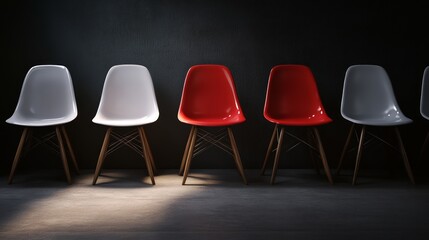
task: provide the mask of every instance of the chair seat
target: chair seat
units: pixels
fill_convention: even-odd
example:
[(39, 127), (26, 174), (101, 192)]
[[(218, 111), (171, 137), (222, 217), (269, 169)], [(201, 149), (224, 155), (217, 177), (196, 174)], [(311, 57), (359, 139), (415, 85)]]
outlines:
[(373, 116), (369, 117), (365, 116), (352, 116), (354, 117), (346, 116), (342, 116), (346, 119), (354, 123), (363, 125), (376, 126), (395, 126), (408, 124), (413, 122), (413, 120), (403, 115), (397, 115), (393, 116), (387, 116), (379, 117), (377, 118)]
[(70, 122), (77, 117), (77, 109), (72, 80), (69, 71), (65, 66), (59, 65), (39, 65), (31, 68), (26, 75), (16, 109), (10, 118), (5, 121), (11, 124), (30, 127), (62, 125)]
[(111, 117), (107, 118), (105, 118), (102, 116), (98, 115), (94, 117), (92, 121), (97, 124), (105, 125), (107, 126), (122, 127), (127, 127), (138, 126), (147, 124), (155, 122), (158, 118), (159, 114), (154, 114), (152, 115), (145, 116), (138, 118), (133, 119), (131, 118), (124, 119), (118, 118), (116, 119)]
[(232, 117), (218, 118), (210, 118), (204, 117), (192, 118), (179, 114), (178, 116), (178, 120), (184, 123), (199, 126), (204, 126), (211, 127), (218, 126), (228, 126), (245, 122), (246, 118), (242, 115), (237, 115)]
[(295, 126), (314, 126), (321, 125), (329, 123), (333, 121), (332, 119), (325, 115), (320, 115), (318, 116), (314, 116), (304, 117), (298, 118), (300, 117), (289, 118), (275, 117), (265, 116), (266, 119), (271, 122), (274, 123), (282, 125)]
[(344, 81), (343, 90), (343, 94), (341, 102), (341, 114), (345, 119), (357, 124), (379, 126), (394, 126), (407, 124), (413, 122), (401, 110), (397, 102), (392, 86), (391, 81), (386, 71), (383, 67), (376, 65), (352, 65), (347, 69)]
[(59, 125), (71, 122), (72, 121), (76, 118), (76, 114), (75, 114), (68, 116), (56, 118), (40, 118), (27, 116), (23, 117), (16, 114), (5, 121), (8, 122), (6, 123), (22, 126), (34, 127), (49, 126)]

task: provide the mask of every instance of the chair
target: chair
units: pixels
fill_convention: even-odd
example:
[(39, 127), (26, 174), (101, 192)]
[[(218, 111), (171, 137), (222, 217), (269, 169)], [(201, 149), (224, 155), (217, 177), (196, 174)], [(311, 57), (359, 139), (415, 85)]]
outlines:
[(422, 116), (423, 117), (427, 120), (429, 120), (429, 66), (427, 66), (424, 70), (423, 76), (421, 89), (420, 106), (420, 112)]
[[(144, 158), (149, 176), (153, 185), (155, 185), (154, 174), (156, 168), (144, 128), (144, 125), (155, 122), (159, 116), (159, 112), (154, 89), (151, 76), (147, 68), (141, 65), (125, 64), (120, 65), (116, 65), (110, 68), (105, 79), (100, 102), (95, 116), (92, 120), (93, 122), (107, 127), (104, 139), (99, 156), (93, 181), (93, 185), (95, 185), (99, 176), (103, 164), (107, 156), (122, 146), (126, 146), (133, 150)], [(131, 129), (128, 133), (124, 133), (123, 129)], [(110, 143), (111, 136), (114, 140)]]
[[(420, 105), (420, 113), (423, 118), (427, 120), (429, 120), (429, 66), (427, 66), (424, 70), (421, 88)], [(420, 159), (423, 155), (424, 151), (429, 141), (429, 131), (426, 135), (420, 154)]]
[[(215, 146), (233, 156), (236, 166), (241, 177), (245, 184), (247, 183), (239, 153), (231, 127), (238, 124), (242, 123), (246, 120), (240, 105), (236, 91), (234, 81), (231, 73), (227, 66), (211, 64), (193, 65), (188, 71), (185, 80), (178, 112), (178, 120), (183, 123), (192, 125), (181, 164), (179, 175), (183, 175), (182, 185), (185, 184), (193, 158), (211, 146)], [(209, 128), (220, 128), (220, 131), (214, 132), (210, 132)], [(228, 135), (229, 139), (225, 139)]]
[[(263, 113), (266, 120), (275, 124), (274, 130), (269, 144), (263, 164), (261, 174), (264, 174), (271, 152), (275, 152), (273, 168), (270, 183), (274, 185), (279, 163), (280, 155), (285, 133), (293, 139), (309, 147), (318, 153), (322, 161), (327, 179), (332, 185), (333, 181), (324, 150), (317, 127), (332, 122), (332, 120), (327, 114), (321, 101), (314, 77), (310, 68), (304, 65), (287, 64), (274, 66), (271, 70), (269, 76)], [(315, 141), (312, 143), (296, 136), (285, 131), (286, 126), (291, 127), (306, 127), (309, 131), (309, 136)], [(277, 141), (277, 148), (272, 151), (273, 146), (275, 141)]]
[[(30, 68), (25, 77), (21, 90), (16, 108), (12, 116), (6, 120), (7, 123), (24, 127), (18, 146), (13, 162), (8, 182), (10, 185), (13, 181), (14, 175), (22, 154), (28, 152), (38, 146), (43, 145), (48, 147), (61, 155), (62, 162), (68, 184), (72, 182), (67, 159), (65, 144), (77, 172), (79, 171), (75, 156), (72, 147), (64, 125), (74, 120), (77, 116), (77, 108), (72, 81), (69, 71), (65, 66), (57, 65), (38, 65)], [(48, 133), (42, 136), (32, 131), (39, 128), (47, 129)]]
[[(347, 139), (340, 158), (337, 170), (337, 175), (340, 172), (342, 163), (351, 139), (356, 127), (361, 126), (352, 184), (355, 186), (366, 135), (366, 131), (368, 127), (393, 127), (408, 176), (413, 184), (415, 183), (408, 158), (401, 138), (398, 126), (412, 123), (411, 119), (404, 115), (397, 102), (391, 83), (389, 76), (383, 67), (376, 65), (352, 65), (346, 71), (341, 102), (341, 116), (352, 123)], [(373, 133), (368, 132), (369, 137), (386, 144), (396, 150), (394, 146)]]

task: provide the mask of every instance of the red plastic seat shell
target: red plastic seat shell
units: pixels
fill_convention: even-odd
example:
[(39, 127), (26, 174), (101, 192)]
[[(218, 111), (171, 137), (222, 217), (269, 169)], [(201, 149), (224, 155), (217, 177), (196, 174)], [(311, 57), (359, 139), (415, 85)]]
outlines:
[(272, 68), (270, 72), (267, 89), (264, 110), (264, 117), (269, 121), (280, 125), (301, 126), (313, 126), (326, 124), (332, 122), (332, 120), (325, 111), (319, 95), (318, 89), (312, 72), (310, 68), (304, 65), (298, 65), (288, 64), (286, 65), (278, 65)]
[(213, 64), (193, 65), (188, 71), (186, 75), (178, 113), (178, 118), (181, 122), (193, 125), (202, 126), (226, 126), (244, 122), (246, 119), (244, 115), (237, 96), (234, 80), (230, 71), (226, 66)]

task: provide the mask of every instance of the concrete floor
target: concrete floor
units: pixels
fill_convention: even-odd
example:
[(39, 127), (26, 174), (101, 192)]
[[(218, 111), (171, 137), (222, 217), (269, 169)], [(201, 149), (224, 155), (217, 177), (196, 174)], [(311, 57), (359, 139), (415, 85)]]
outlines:
[(352, 187), (349, 173), (336, 178), (335, 185), (329, 185), (324, 176), (319, 176), (312, 170), (280, 170), (275, 185), (269, 185), (269, 176), (260, 177), (257, 170), (245, 170), (250, 185), (244, 185), (236, 171), (231, 169), (211, 170), (192, 169), (185, 186), (181, 185), (182, 177), (177, 175), (177, 170), (162, 170), (155, 180), (157, 185), (151, 186), (144, 170), (115, 170), (105, 170), (95, 186), (91, 185), (94, 170), (85, 170), (79, 175), (73, 175), (74, 184), (68, 185), (62, 172), (42, 171), (31, 172), (18, 170), (13, 185), (8, 185), (6, 176), (0, 176), (0, 239), (186, 239), (247, 239), (407, 239), (429, 239), (429, 183), (424, 181), (412, 186), (406, 177), (383, 176), (376, 173), (362, 173), (358, 185)]

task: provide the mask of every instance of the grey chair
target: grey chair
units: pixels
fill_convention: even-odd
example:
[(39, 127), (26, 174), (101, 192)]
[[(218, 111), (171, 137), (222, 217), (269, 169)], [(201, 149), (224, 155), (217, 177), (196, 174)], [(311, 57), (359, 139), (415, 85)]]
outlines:
[[(429, 120), (429, 66), (427, 66), (424, 71), (423, 74), (421, 89), (420, 104), (420, 110), (421, 116), (427, 120)], [(426, 135), (420, 154), (420, 159), (423, 155), (424, 149), (425, 149), (429, 141), (429, 131)]]
[(422, 116), (423, 117), (428, 120), (429, 120), (429, 66), (427, 66), (424, 71), (423, 75), (421, 91), (420, 104), (420, 112)]
[(347, 139), (340, 158), (337, 170), (337, 174), (339, 174), (345, 156), (352, 136), (359, 126), (361, 127), (355, 165), (352, 183), (355, 186), (366, 135), (372, 139), (378, 140), (397, 150), (395, 146), (371, 132), (367, 131), (367, 127), (393, 127), (395, 132), (399, 147), (408, 176), (412, 183), (415, 183), (412, 171), (400, 134), (398, 126), (413, 123), (412, 119), (408, 118), (401, 110), (397, 102), (391, 83), (390, 79), (386, 71), (383, 67), (376, 65), (352, 65), (346, 71), (341, 102), (341, 116), (352, 123)]

